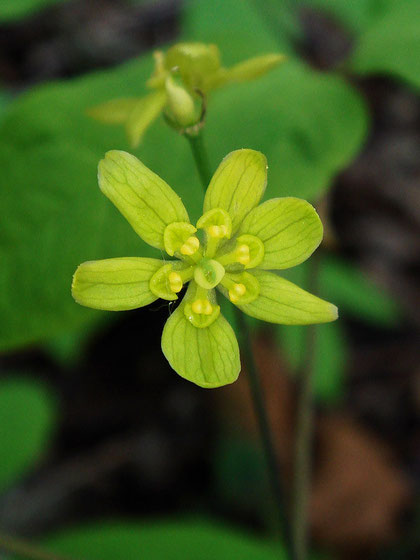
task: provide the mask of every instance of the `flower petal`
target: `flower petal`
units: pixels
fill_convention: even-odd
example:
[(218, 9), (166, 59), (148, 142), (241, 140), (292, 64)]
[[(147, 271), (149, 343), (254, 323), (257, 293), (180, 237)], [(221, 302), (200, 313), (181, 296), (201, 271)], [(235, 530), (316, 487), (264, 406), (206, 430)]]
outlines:
[(103, 103), (88, 109), (87, 114), (94, 119), (105, 124), (122, 124), (126, 122), (130, 114), (139, 102), (139, 98), (123, 98), (119, 99), (114, 99)]
[(92, 308), (113, 311), (127, 310), (142, 307), (158, 299), (149, 289), (149, 282), (154, 273), (162, 266), (163, 262), (157, 259), (132, 257), (134, 258), (116, 258), (85, 262), (78, 267), (73, 277), (72, 290), (73, 298), (80, 304)]
[(248, 272), (260, 282), (260, 296), (249, 304), (241, 305), (237, 304), (242, 311), (253, 317), (264, 321), (281, 324), (294, 325), (316, 324), (333, 321), (339, 317), (337, 307), (309, 293), (274, 273), (256, 269)]
[(130, 144), (133, 148), (138, 146), (141, 140), (143, 135), (147, 129), (160, 114), (166, 102), (166, 92), (159, 90), (148, 95), (138, 100), (136, 105), (132, 109), (126, 120), (126, 131)]
[(264, 244), (264, 258), (258, 266), (263, 269), (283, 269), (295, 266), (306, 260), (320, 244), (323, 234), (323, 227), (320, 219), (314, 208), (306, 200), (290, 197), (268, 200), (251, 211), (240, 226), (240, 233), (251, 234), (259, 238)]
[(227, 69), (226, 74), (226, 81), (231, 82), (243, 82), (255, 79), (263, 75), (271, 70), (286, 59), (285, 55), (277, 53), (272, 53), (251, 58), (237, 64), (232, 67)]
[(148, 244), (159, 249), (164, 249), (164, 232), (167, 225), (173, 222), (185, 222), (189, 221), (187, 212), (180, 198), (169, 186), (166, 182), (149, 169), (134, 156), (126, 152), (114, 150), (106, 153), (105, 157), (99, 164), (98, 176), (100, 189), (114, 204), (128, 221), (139, 236)]
[(267, 164), (265, 156), (260, 152), (249, 149), (242, 149), (229, 153), (221, 163), (212, 178), (206, 193), (204, 203), (204, 213), (214, 208), (220, 208), (228, 212), (232, 221), (233, 233), (237, 230), (244, 217), (258, 204), (265, 190), (267, 179)]
[(213, 388), (223, 386), (234, 382), (237, 378), (241, 369), (238, 344), (233, 329), (221, 314), (210, 326), (203, 328), (198, 328), (192, 325), (185, 315), (184, 310), (185, 303), (182, 302), (165, 324), (162, 336), (162, 350), (173, 369), (182, 377), (204, 388)]

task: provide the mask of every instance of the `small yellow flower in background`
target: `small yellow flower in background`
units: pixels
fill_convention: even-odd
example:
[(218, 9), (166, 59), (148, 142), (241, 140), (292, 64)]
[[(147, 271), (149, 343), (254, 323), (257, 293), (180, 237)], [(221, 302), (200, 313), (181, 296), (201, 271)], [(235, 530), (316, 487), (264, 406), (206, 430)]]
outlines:
[(290, 197), (272, 199), (259, 204), (266, 187), (267, 165), (265, 155), (253, 150), (243, 149), (232, 152), (222, 161), (211, 180), (204, 199), (203, 214), (195, 225), (191, 224), (184, 204), (169, 185), (132, 155), (121, 151), (109, 151), (99, 165), (99, 185), (102, 191), (115, 205), (145, 242), (168, 255), (167, 259), (134, 257), (114, 258), (83, 263), (76, 270), (72, 286), (73, 297), (80, 304), (94, 308), (113, 311), (127, 310), (142, 307), (160, 298), (169, 301), (176, 301), (185, 284), (189, 285), (182, 301), (167, 321), (162, 334), (162, 349), (172, 368), (181, 376), (203, 387), (218, 387), (235, 381), (240, 371), (239, 349), (234, 331), (220, 312), (216, 289), (242, 311), (255, 318), (274, 323), (293, 325), (329, 322), (337, 319), (337, 308), (270, 271), (293, 267), (305, 261), (321, 243), (323, 232), (322, 224), (314, 208), (306, 201)]
[(285, 59), (284, 55), (275, 53), (254, 57), (229, 68), (221, 66), (220, 54), (216, 45), (197, 43), (179, 43), (170, 48), (165, 54), (161, 51), (154, 52), (155, 69), (146, 86), (153, 91), (145, 97), (117, 99), (106, 102), (88, 110), (88, 114), (95, 119), (106, 124), (116, 124), (125, 126), (128, 138), (132, 147), (136, 147), (140, 142), (146, 130), (162, 112), (171, 125), (181, 131), (198, 127), (202, 118), (204, 98), (210, 91), (231, 83), (248, 81), (258, 78), (272, 69)]

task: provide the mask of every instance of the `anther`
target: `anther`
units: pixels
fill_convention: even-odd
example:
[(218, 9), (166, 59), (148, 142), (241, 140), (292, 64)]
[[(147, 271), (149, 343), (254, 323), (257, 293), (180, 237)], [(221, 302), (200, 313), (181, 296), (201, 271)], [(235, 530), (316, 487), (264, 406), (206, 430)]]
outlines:
[(181, 291), (183, 286), (183, 284), (182, 277), (176, 272), (173, 271), (169, 273), (168, 278), (170, 288), (172, 292), (177, 293)]
[(194, 254), (198, 249), (200, 245), (199, 239), (195, 236), (190, 236), (181, 247), (180, 250), (181, 254), (188, 256), (190, 256)]
[(229, 298), (232, 303), (237, 303), (240, 299), (246, 292), (247, 291), (245, 285), (241, 283), (236, 283), (229, 291)]
[(194, 313), (198, 314), (211, 315), (213, 312), (213, 307), (209, 301), (208, 300), (204, 300), (196, 299), (192, 304), (191, 308)]
[(241, 245), (240, 244), (236, 250), (236, 254), (237, 260), (240, 264), (246, 265), (249, 264), (250, 260), (250, 250), (248, 245), (244, 244)]
[(203, 310), (203, 306), (202, 301), (198, 299), (193, 302), (191, 307), (193, 312), (199, 314), (201, 314)]
[(209, 236), (215, 238), (220, 239), (225, 237), (228, 231), (228, 229), (226, 225), (222, 225), (218, 226), (219, 225), (212, 225), (207, 228), (207, 232)]

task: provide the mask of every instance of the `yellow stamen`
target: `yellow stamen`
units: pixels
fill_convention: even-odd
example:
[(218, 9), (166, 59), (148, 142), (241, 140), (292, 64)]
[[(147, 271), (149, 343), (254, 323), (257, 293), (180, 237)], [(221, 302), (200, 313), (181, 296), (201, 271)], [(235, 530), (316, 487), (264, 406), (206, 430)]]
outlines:
[(228, 291), (230, 301), (233, 303), (238, 303), (241, 297), (245, 294), (247, 290), (245, 285), (241, 283), (237, 283)]
[(243, 296), (246, 292), (246, 287), (245, 285), (241, 283), (237, 283), (232, 290), (238, 296)]
[(193, 303), (192, 302), (191, 308), (194, 313), (198, 314), (211, 315), (213, 312), (213, 307), (211, 303), (207, 300), (196, 299)]
[(198, 249), (200, 245), (199, 239), (195, 236), (190, 236), (181, 247), (180, 250), (181, 254), (188, 256), (190, 256), (194, 254)]
[(203, 310), (203, 305), (202, 300), (198, 299), (193, 302), (191, 307), (193, 312), (199, 314), (201, 314)]
[(182, 277), (176, 272), (173, 271), (169, 273), (168, 278), (170, 289), (172, 292), (177, 293), (181, 291), (183, 286), (183, 284)]
[(240, 244), (236, 250), (236, 254), (237, 260), (240, 264), (247, 265), (250, 261), (250, 250), (248, 245), (242, 244), (241, 246)]
[(204, 300), (203, 303), (203, 314), (206, 315), (211, 315), (213, 311), (213, 308), (211, 304), (208, 300)]
[(219, 225), (221, 226), (215, 225), (213, 225), (208, 227), (206, 231), (210, 237), (220, 239), (226, 236), (228, 229), (226, 225)]

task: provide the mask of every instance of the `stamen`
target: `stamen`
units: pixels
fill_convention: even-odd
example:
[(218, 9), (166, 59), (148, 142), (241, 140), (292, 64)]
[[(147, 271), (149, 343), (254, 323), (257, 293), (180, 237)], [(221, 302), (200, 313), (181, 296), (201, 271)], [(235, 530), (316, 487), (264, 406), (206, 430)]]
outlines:
[(204, 300), (203, 304), (203, 314), (206, 315), (211, 315), (213, 311), (213, 307), (209, 301), (208, 300)]
[(241, 264), (245, 265), (249, 264), (250, 260), (250, 250), (248, 245), (244, 244), (237, 246), (236, 253), (237, 261)]
[(194, 313), (199, 314), (203, 314), (208, 316), (212, 314), (213, 312), (213, 307), (211, 303), (207, 300), (197, 299), (192, 303), (191, 308)]
[(176, 272), (173, 271), (169, 273), (168, 278), (170, 288), (172, 292), (177, 293), (181, 291), (183, 286), (183, 283), (181, 275)]
[(246, 292), (246, 287), (244, 284), (240, 283), (236, 283), (229, 291), (229, 298), (232, 303), (237, 303), (240, 299)]
[(198, 299), (193, 302), (191, 307), (193, 312), (199, 314), (201, 314), (203, 310), (203, 307), (202, 300)]
[(181, 254), (188, 256), (190, 256), (194, 254), (198, 249), (200, 245), (199, 239), (195, 236), (190, 236), (181, 247), (180, 250)]
[(210, 225), (206, 230), (209, 236), (213, 238), (220, 239), (225, 238), (228, 232), (228, 229), (226, 225)]

